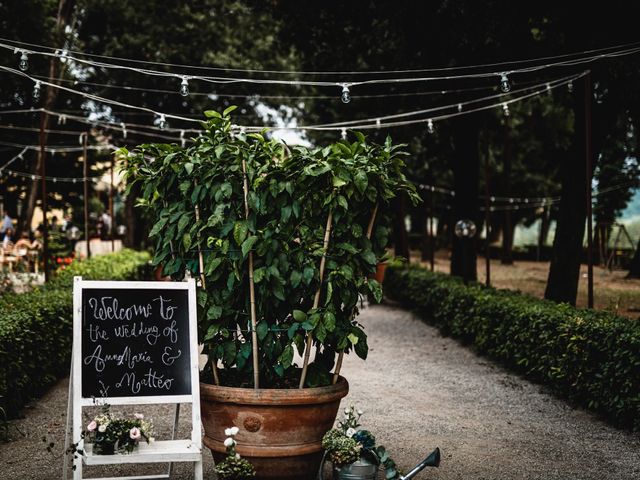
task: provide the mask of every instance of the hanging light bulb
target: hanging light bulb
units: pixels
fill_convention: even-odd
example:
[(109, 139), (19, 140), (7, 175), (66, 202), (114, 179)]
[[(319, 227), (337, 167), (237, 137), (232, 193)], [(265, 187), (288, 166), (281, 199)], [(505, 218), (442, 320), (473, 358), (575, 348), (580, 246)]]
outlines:
[(552, 96), (550, 95), (552, 95), (552, 91), (551, 86), (548, 82), (546, 85), (546, 88), (548, 95)]
[(569, 93), (573, 93), (574, 85), (573, 87), (573, 83), (571, 80), (567, 85), (567, 86)]
[(511, 116), (510, 115), (509, 107), (507, 103), (503, 103), (502, 107), (505, 117)]
[(346, 140), (347, 136), (347, 132), (346, 128), (342, 128), (341, 131), (341, 136), (342, 140)]
[(127, 133), (126, 124), (123, 122), (120, 123), (120, 124), (122, 132), (123, 139), (126, 139), (127, 137)]
[(511, 84), (509, 80), (506, 72), (499, 74), (501, 75), (500, 82), (500, 88), (503, 93), (508, 93), (511, 89)]
[(180, 134), (181, 146), (183, 149), (185, 146), (185, 141), (186, 143), (184, 136), (185, 133), (184, 130), (180, 130)]
[(378, 119), (376, 119), (376, 128), (378, 128), (378, 130), (381, 126), (381, 121), (378, 117)]
[(165, 129), (166, 127), (166, 119), (164, 114), (160, 114), (159, 123), (159, 128), (161, 129)]
[(428, 119), (427, 125), (427, 129), (430, 134), (433, 134), (435, 131), (432, 119)]
[(22, 51), (19, 63), (19, 69), (22, 71), (27, 71), (29, 66), (29, 62), (27, 54), (25, 51)]
[(351, 98), (349, 88), (347, 84), (342, 84), (341, 101), (346, 104), (351, 102)]
[(179, 92), (181, 96), (185, 97), (189, 96), (189, 93), (188, 80), (186, 76), (183, 76), (182, 79), (180, 87)]
[(41, 89), (41, 85), (40, 81), (36, 81), (34, 86), (33, 93), (33, 99), (36, 101), (38, 101), (40, 97)]
[(458, 112), (462, 112), (463, 108), (463, 107), (462, 103), (459, 103), (457, 107)]

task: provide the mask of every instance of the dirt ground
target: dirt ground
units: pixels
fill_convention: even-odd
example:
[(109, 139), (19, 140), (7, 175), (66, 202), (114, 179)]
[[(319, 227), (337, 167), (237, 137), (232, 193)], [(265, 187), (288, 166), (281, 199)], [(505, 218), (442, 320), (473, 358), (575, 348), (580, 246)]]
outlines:
[[(370, 354), (366, 362), (350, 355), (345, 361), (343, 373), (350, 382), (350, 393), (343, 401), (343, 406), (353, 403), (365, 411), (363, 426), (373, 432), (379, 444), (385, 445), (402, 469), (408, 470), (438, 445), (443, 455), (441, 469), (429, 469), (419, 474), (415, 480), (505, 480), (528, 479), (553, 480), (631, 480), (640, 478), (640, 438), (610, 426), (583, 410), (575, 408), (549, 394), (544, 387), (528, 382), (496, 365), (453, 340), (446, 338), (408, 312), (391, 306), (376, 306), (364, 310), (359, 319), (364, 324), (369, 336)], [(25, 411), (25, 418), (10, 423), (9, 431), (12, 442), (0, 444), (0, 479), (5, 480), (48, 480), (61, 478), (61, 457), (66, 408), (67, 380), (62, 380), (44, 397)], [(158, 439), (167, 434), (172, 410), (166, 406), (146, 407), (145, 414), (153, 418), (160, 431)], [(121, 468), (100, 471), (87, 469), (88, 476), (157, 473), (163, 470), (156, 466), (138, 466), (132, 470)], [(173, 478), (181, 480), (192, 478), (191, 470), (185, 465), (178, 465)], [(212, 457), (205, 452), (205, 478), (214, 480)], [(51, 454), (46, 450), (47, 442), (54, 442)], [(184, 419), (189, 412), (186, 408), (181, 414)], [(182, 436), (188, 434), (183, 423)]]
[[(623, 270), (610, 270), (594, 265), (594, 308), (612, 311), (636, 320), (640, 317), (640, 279), (625, 279), (627, 272)], [(491, 286), (521, 291), (543, 299), (549, 270), (549, 262), (517, 261), (512, 265), (502, 265), (499, 260), (491, 260), (490, 267)], [(582, 264), (578, 292), (577, 307), (587, 308), (587, 266)], [(435, 270), (445, 273), (450, 273), (450, 259), (447, 251), (438, 251), (435, 260)], [(484, 283), (486, 278), (486, 271), (485, 258), (479, 255), (477, 265), (478, 281)], [(412, 262), (420, 262), (419, 252), (412, 252)], [(429, 268), (429, 263), (421, 262), (425, 267)]]

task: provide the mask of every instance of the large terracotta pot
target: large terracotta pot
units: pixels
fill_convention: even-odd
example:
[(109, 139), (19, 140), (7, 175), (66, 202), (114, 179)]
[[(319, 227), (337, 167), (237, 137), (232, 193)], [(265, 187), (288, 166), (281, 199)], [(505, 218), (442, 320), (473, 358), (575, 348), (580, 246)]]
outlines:
[(205, 433), (203, 444), (211, 449), (215, 460), (221, 460), (226, 454), (224, 428), (236, 426), (241, 430), (237, 436), (237, 452), (253, 464), (259, 479), (310, 480), (315, 478), (322, 456), (321, 438), (333, 426), (341, 399), (348, 394), (348, 382), (342, 376), (336, 384), (325, 387), (298, 389), (258, 389), (226, 387), (200, 383), (201, 415)]

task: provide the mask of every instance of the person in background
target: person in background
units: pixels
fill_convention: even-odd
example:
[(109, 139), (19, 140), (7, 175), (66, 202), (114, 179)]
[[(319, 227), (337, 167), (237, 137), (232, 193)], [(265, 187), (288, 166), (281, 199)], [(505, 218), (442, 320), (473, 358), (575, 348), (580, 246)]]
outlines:
[(13, 226), (13, 220), (7, 211), (5, 214), (1, 224), (0, 225), (0, 234), (4, 235), (7, 229), (11, 228), (12, 230)]
[(103, 227), (102, 233), (103, 235), (103, 239), (107, 239), (111, 237), (112, 230), (112, 221), (111, 217), (107, 211), (106, 210), (102, 213), (101, 218), (100, 217)]
[(2, 242), (2, 247), (6, 250), (12, 247), (13, 247), (14, 239), (14, 231), (12, 227), (8, 228), (4, 231), (4, 236)]

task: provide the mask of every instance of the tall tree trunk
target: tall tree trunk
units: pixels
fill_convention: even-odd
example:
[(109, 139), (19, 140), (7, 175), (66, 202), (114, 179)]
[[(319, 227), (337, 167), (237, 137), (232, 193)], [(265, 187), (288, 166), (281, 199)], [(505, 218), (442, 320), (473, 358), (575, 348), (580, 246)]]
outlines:
[(572, 151), (569, 156), (561, 161), (561, 198), (550, 268), (545, 294), (545, 298), (559, 303), (564, 302), (575, 305), (577, 296), (581, 258), (583, 250), (583, 243), (586, 215), (586, 190), (587, 186), (586, 155), (585, 80), (577, 82), (574, 90), (575, 112), (574, 138)]
[[(478, 115), (467, 115), (460, 118), (456, 121), (453, 137), (455, 149), (452, 167), (453, 171), (455, 192), (453, 214), (453, 224), (462, 219), (468, 219), (474, 221), (478, 226), (479, 218), (478, 202), (479, 188), (479, 174), (480, 160), (478, 144), (479, 136), (479, 123)], [(469, 238), (459, 238), (453, 234), (453, 241), (451, 263), (451, 274), (470, 280), (477, 280), (477, 267), (476, 236)]]
[(542, 250), (546, 243), (550, 227), (551, 219), (550, 213), (548, 207), (544, 206), (542, 214), (540, 220), (541, 223), (538, 237), (537, 250), (537, 261), (541, 261), (542, 254)]
[(395, 255), (406, 258), (408, 260), (410, 259), (410, 255), (408, 242), (408, 238), (405, 224), (406, 208), (406, 197), (403, 192), (396, 197), (392, 203), (393, 214), (393, 225), (394, 245)]
[[(40, 180), (36, 178), (32, 182), (27, 194), (25, 205), (23, 209), (21, 218), (18, 224), (20, 230), (29, 231), (31, 225), (36, 204), (40, 190), (39, 186)], [(75, 0), (59, 0), (55, 29), (54, 34), (55, 43), (59, 43), (64, 31), (64, 29), (73, 10)], [(53, 109), (57, 96), (58, 90), (53, 87), (48, 86), (43, 88), (46, 92), (43, 108), (49, 110)], [(59, 59), (53, 55), (49, 62), (49, 68), (48, 81), (51, 83), (60, 84), (60, 78), (56, 76)], [(38, 152), (37, 159), (32, 171), (36, 176), (41, 170), (43, 159), (39, 150)], [(45, 130), (49, 128), (49, 115), (45, 114), (44, 125)], [(44, 136), (45, 145), (48, 135), (45, 131)], [(62, 69), (59, 76), (62, 77)], [(45, 217), (42, 221), (46, 221)]]
[[(504, 117), (504, 141), (502, 191), (504, 196), (511, 197), (511, 184), (510, 184), (513, 159), (513, 148), (510, 129), (511, 127), (509, 117)], [(504, 212), (502, 232), (503, 234), (501, 256), (501, 264), (506, 265), (513, 265), (513, 250), (514, 228), (512, 224), (512, 218), (511, 211), (507, 209)]]
[(630, 263), (627, 278), (640, 278), (640, 240), (639, 240), (633, 257)]

